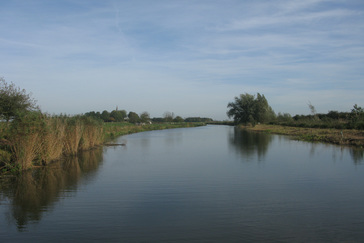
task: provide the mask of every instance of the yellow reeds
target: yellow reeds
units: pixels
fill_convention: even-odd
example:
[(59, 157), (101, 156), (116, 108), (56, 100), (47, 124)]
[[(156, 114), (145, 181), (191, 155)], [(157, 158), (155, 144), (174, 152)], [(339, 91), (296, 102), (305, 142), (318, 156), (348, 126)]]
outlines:
[(89, 117), (82, 117), (83, 126), (83, 130), (82, 137), (80, 143), (80, 149), (84, 150), (92, 148), (97, 145), (101, 144), (103, 141), (103, 128), (102, 123), (95, 120)]
[(40, 149), (40, 137), (38, 133), (30, 133), (32, 134), (27, 134), (21, 137), (16, 137), (12, 138), (12, 145), (13, 143), (12, 149), (13, 155), (15, 159), (15, 165), (20, 168), (22, 169), (26, 169), (30, 168), (33, 164), (33, 162), (37, 157), (37, 153)]
[(20, 117), (12, 122), (10, 132), (11, 130), (9, 139), (10, 143), (15, 166), (21, 169), (28, 169), (33, 165), (33, 161), (37, 158), (38, 153), (41, 147), (41, 139), (42, 129), (44, 124), (40, 113), (31, 113)]
[(67, 120), (66, 131), (64, 143), (64, 153), (67, 154), (77, 154), (79, 147), (82, 135), (83, 129), (83, 125), (79, 119), (75, 118), (71, 118)]
[(53, 118), (52, 117), (48, 117), (45, 122), (46, 122), (46, 130), (43, 134), (42, 139), (42, 147), (40, 152), (40, 156), (43, 163), (47, 163), (56, 159), (60, 158), (63, 152), (63, 145), (65, 137), (65, 126), (66, 128), (65, 122), (61, 119), (57, 117)]
[(103, 127), (102, 123), (88, 117), (76, 116), (72, 117), (60, 116), (59, 117), (46, 115), (39, 112), (34, 112), (23, 115), (11, 122), (8, 135), (9, 147), (12, 157), (11, 159), (13, 166), (23, 170), (30, 168), (33, 164), (45, 164), (49, 162), (60, 158), (63, 154), (68, 155), (74, 155), (80, 150), (86, 150), (103, 143)]

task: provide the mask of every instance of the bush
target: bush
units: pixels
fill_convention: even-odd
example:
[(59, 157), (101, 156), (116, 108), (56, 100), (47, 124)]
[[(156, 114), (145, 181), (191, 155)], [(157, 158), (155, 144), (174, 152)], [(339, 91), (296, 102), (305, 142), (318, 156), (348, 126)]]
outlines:
[(0, 164), (1, 166), (5, 166), (9, 164), (11, 161), (11, 153), (5, 150), (0, 150)]
[(38, 108), (36, 105), (36, 101), (32, 98), (30, 94), (27, 94), (25, 90), (15, 86), (16, 85), (12, 83), (8, 84), (4, 78), (0, 77), (0, 119), (5, 119), (8, 123), (10, 120), (23, 115), (24, 112), (38, 110)]
[(335, 123), (334, 128), (339, 129), (344, 129), (345, 127), (345, 125), (343, 124), (336, 124)]
[(329, 124), (321, 124), (319, 127), (323, 129), (325, 129), (329, 128)]
[(360, 121), (355, 124), (355, 129), (362, 130), (364, 130), (364, 121)]

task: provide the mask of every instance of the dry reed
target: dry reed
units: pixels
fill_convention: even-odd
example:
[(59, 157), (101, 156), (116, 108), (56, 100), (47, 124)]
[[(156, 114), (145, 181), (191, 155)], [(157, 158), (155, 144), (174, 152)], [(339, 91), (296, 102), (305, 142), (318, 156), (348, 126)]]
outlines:
[(79, 119), (74, 118), (70, 118), (67, 122), (66, 129), (66, 133), (64, 143), (64, 153), (72, 155), (77, 154), (79, 147), (82, 135), (83, 130), (83, 126), (80, 121)]
[(57, 118), (48, 117), (45, 122), (46, 122), (46, 126), (47, 128), (45, 133), (43, 134), (42, 139), (42, 147), (40, 152), (40, 156), (43, 163), (47, 163), (56, 159), (60, 158), (63, 152), (63, 145), (65, 137), (65, 123), (62, 119), (55, 117)]
[(9, 133), (9, 137), (10, 151), (12, 155), (12, 162), (13, 166), (23, 170), (30, 168), (35, 164), (46, 164), (51, 161), (61, 158), (62, 154), (69, 155), (77, 154), (78, 150), (83, 150), (91, 148), (102, 143), (104, 138), (103, 133), (103, 128), (102, 123), (96, 121), (91, 118), (78, 116), (72, 117), (63, 116), (53, 117), (36, 112), (24, 115), (11, 122)]
[(20, 137), (13, 137), (12, 140), (12, 145), (13, 143), (12, 149), (13, 155), (15, 159), (15, 165), (20, 168), (23, 169), (27, 169), (33, 166), (33, 162), (37, 157), (37, 153), (40, 149), (40, 137), (38, 133), (33, 133), (35, 134), (28, 134), (24, 136)]

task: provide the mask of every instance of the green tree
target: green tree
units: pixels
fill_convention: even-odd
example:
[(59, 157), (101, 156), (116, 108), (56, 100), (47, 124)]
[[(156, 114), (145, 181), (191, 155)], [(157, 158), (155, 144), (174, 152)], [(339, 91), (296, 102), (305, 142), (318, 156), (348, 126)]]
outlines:
[(283, 114), (279, 112), (277, 118), (278, 121), (281, 122), (289, 122), (293, 121), (293, 120), (292, 116), (288, 113), (283, 113)]
[(3, 77), (0, 77), (0, 119), (4, 119), (8, 122), (12, 119), (17, 117), (22, 113), (29, 111), (35, 111), (40, 109), (36, 106), (36, 102), (32, 97), (31, 99), (31, 94), (26, 93), (26, 91), (17, 87), (12, 83), (8, 84)]
[(164, 121), (167, 122), (172, 122), (174, 118), (174, 113), (172, 112), (166, 111), (163, 116), (164, 117)]
[(140, 118), (141, 122), (145, 123), (150, 121), (150, 114), (149, 113), (145, 111), (146, 112), (144, 112), (140, 114)]
[(257, 94), (257, 98), (256, 96), (246, 93), (239, 96), (240, 97), (235, 97), (233, 102), (228, 103), (227, 108), (229, 108), (227, 113), (228, 117), (234, 119), (235, 124), (246, 124), (250, 123), (254, 126), (258, 122), (266, 122), (271, 119), (275, 116), (273, 109), (269, 105), (264, 95)]
[(185, 122), (210, 122), (214, 120), (211, 118), (201, 117), (203, 118), (199, 117), (189, 117), (185, 119)]
[(351, 122), (355, 123), (359, 121), (364, 121), (364, 109), (356, 104), (355, 104), (352, 109), (350, 114)]
[(126, 116), (126, 111), (124, 110), (114, 110), (110, 113), (110, 117), (113, 118), (114, 121), (119, 122), (124, 121), (124, 119)]
[(110, 113), (108, 111), (104, 110), (101, 114), (101, 119), (105, 121), (103, 122), (107, 122), (110, 121)]
[(316, 114), (316, 110), (314, 106), (312, 105), (310, 101), (309, 100), (308, 106), (312, 115), (315, 116)]
[(327, 113), (327, 117), (331, 118), (332, 119), (338, 120), (340, 115), (339, 116), (339, 112), (337, 111), (330, 111)]
[(175, 122), (184, 122), (184, 120), (181, 116), (177, 116), (172, 120)]
[(269, 105), (267, 100), (266, 100), (265, 96), (258, 93), (255, 101), (255, 114), (254, 119), (258, 122), (265, 122), (273, 120), (276, 116), (273, 110)]
[(101, 119), (101, 115), (100, 112), (91, 111), (84, 114), (84, 115), (88, 117), (91, 117), (95, 119)]
[(134, 112), (130, 111), (128, 114), (129, 122), (132, 123), (136, 123), (140, 121), (140, 118), (138, 114)]

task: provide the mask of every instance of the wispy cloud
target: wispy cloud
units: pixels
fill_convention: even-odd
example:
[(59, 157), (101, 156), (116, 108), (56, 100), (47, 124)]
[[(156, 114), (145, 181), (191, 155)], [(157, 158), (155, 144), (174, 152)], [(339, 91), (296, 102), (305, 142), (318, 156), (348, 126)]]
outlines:
[(308, 113), (306, 105), (308, 99), (325, 113), (332, 104), (333, 109), (346, 109), (354, 104), (364, 102), (360, 92), (364, 90), (364, 4), (357, 1), (332, 1), (318, 0), (296, 1), (200, 1), (196, 2), (174, 1), (104, 1), (100, 2), (68, 1), (47, 2), (32, 0), (0, 2), (0, 30), (3, 34), (0, 38), (0, 75), (26, 89), (32, 91), (45, 111), (54, 112), (80, 113), (92, 110), (112, 109), (117, 105), (125, 109), (140, 112), (147, 110), (157, 117), (168, 109), (183, 117), (193, 113), (225, 120), (226, 104), (240, 93), (264, 93), (276, 111), (296, 113)]
[(336, 19), (338, 20), (342, 18), (355, 16), (355, 15), (359, 16), (363, 14), (363, 12), (352, 10), (343, 10), (339, 9), (337, 10), (331, 10), (320, 12), (299, 13), (287, 15), (276, 14), (269, 16), (262, 16), (244, 19), (238, 19), (227, 25), (217, 28), (217, 30), (222, 31), (247, 30), (267, 27), (271, 28), (278, 25), (279, 28), (282, 28), (286, 26), (299, 25), (309, 25), (315, 22), (320, 21), (326, 21), (332, 19)]

